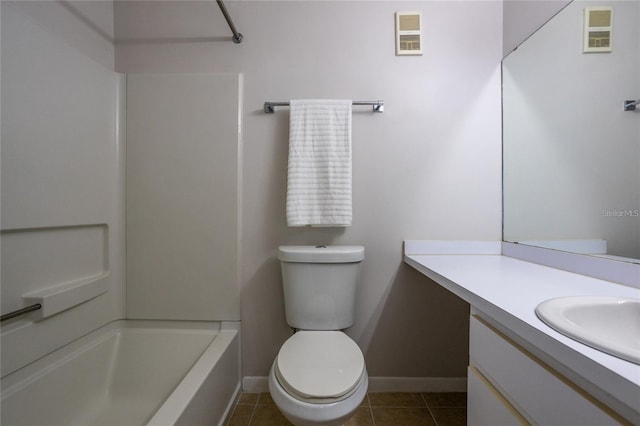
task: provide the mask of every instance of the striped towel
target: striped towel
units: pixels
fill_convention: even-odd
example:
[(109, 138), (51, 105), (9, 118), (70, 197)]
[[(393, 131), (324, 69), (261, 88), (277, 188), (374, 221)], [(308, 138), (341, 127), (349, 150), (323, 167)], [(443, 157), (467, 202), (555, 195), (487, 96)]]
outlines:
[(352, 219), (352, 159), (351, 136), (352, 100), (291, 100), (290, 105), (290, 122), (287, 201), (286, 206), (288, 227), (309, 226), (350, 226)]

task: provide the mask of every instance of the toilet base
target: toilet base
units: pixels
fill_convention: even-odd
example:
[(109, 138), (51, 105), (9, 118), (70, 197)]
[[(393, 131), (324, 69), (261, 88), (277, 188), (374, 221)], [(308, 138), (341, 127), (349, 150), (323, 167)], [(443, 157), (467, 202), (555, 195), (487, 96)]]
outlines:
[(365, 372), (355, 392), (347, 398), (338, 402), (317, 404), (310, 403), (298, 400), (287, 393), (278, 382), (275, 376), (274, 367), (275, 361), (269, 374), (269, 390), (273, 400), (285, 417), (296, 426), (340, 426), (352, 416), (363, 401), (368, 389), (368, 376)]

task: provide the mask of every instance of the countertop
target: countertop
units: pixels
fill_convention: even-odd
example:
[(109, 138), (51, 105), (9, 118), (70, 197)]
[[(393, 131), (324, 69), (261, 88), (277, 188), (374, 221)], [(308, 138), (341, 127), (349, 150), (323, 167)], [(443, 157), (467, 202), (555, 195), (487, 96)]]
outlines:
[(511, 338), (596, 398), (636, 424), (640, 421), (640, 366), (604, 353), (566, 337), (543, 323), (535, 314), (535, 308), (539, 303), (552, 298), (583, 295), (615, 296), (640, 298), (639, 289), (504, 256), (491, 250), (479, 251), (486, 254), (409, 254), (405, 248), (405, 262), (458, 296), (489, 317), (492, 323)]

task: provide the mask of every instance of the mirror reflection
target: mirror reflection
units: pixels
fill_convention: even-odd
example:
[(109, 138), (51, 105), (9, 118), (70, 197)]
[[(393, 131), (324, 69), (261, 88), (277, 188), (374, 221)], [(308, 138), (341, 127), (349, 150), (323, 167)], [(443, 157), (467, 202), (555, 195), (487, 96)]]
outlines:
[[(573, 1), (503, 60), (504, 240), (640, 263), (640, 135), (640, 108), (625, 110), (625, 101), (640, 99), (640, 1)], [(612, 11), (608, 28), (593, 27), (595, 20), (589, 21), (589, 9)], [(589, 49), (589, 40), (584, 44), (584, 37), (609, 44), (607, 49)]]

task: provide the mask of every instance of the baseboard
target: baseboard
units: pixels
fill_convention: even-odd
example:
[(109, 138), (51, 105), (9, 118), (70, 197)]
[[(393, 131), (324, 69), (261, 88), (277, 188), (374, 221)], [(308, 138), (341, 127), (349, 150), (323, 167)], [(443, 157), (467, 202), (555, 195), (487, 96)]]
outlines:
[(369, 392), (466, 392), (467, 377), (445, 377), (441, 378), (437, 377), (369, 377)]
[[(442, 378), (422, 377), (369, 377), (369, 392), (466, 392), (467, 377), (446, 377)], [(243, 392), (254, 393), (268, 392), (268, 377), (254, 376), (245, 376), (242, 380), (242, 386)]]
[(242, 380), (242, 391), (248, 393), (258, 393), (269, 392), (268, 385), (268, 376), (245, 376)]

